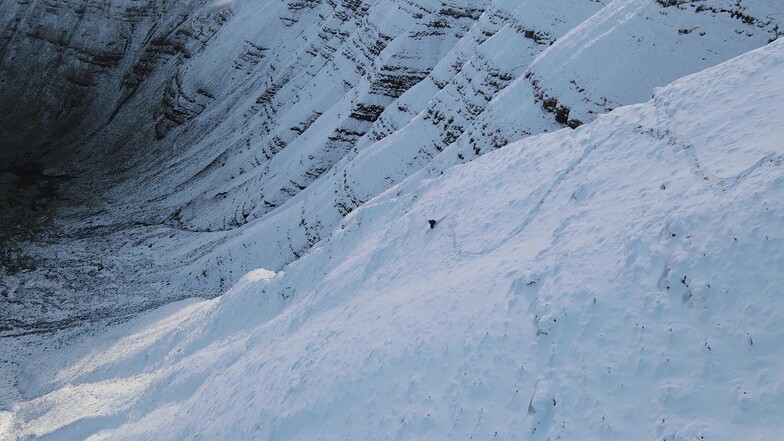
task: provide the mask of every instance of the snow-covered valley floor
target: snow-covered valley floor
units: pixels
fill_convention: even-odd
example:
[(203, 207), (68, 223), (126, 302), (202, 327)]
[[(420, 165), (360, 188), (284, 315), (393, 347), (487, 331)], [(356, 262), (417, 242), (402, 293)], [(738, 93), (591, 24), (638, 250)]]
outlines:
[[(308, 254), (276, 273), (260, 269), (250, 272), (225, 295), (211, 300), (186, 300), (163, 307), (59, 349), (23, 356), (13, 379), (2, 383), (8, 402), (0, 412), (0, 437), (16, 439), (552, 439), (773, 440), (784, 434), (784, 196), (784, 41), (779, 41), (657, 90), (649, 102), (617, 109), (584, 126), (531, 137), (439, 174), (424, 169), (352, 212)], [(426, 219), (438, 220), (430, 230)]]

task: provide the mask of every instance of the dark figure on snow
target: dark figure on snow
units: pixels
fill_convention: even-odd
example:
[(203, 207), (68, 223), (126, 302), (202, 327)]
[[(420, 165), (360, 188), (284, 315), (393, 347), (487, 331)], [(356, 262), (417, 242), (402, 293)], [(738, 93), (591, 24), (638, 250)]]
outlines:
[(428, 222), (430, 226), (430, 227), (432, 230), (435, 226), (437, 222), (436, 220), (430, 219)]

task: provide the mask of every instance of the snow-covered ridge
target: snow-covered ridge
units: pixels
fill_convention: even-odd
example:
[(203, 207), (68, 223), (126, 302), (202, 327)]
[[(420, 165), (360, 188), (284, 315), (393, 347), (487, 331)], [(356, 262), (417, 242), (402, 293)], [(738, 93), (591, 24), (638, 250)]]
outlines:
[[(347, 214), (418, 171), (436, 176), (453, 166), (531, 135), (588, 122), (607, 110), (648, 98), (654, 88), (767, 43), (778, 36), (783, 9), (779, 1), (714, 0), (691, 2), (562, 0), (392, 1), (102, 1), (92, 3), (32, 0), (3, 4), (0, 43), (0, 138), (16, 160), (28, 154), (43, 163), (43, 200), (33, 206), (60, 204), (57, 212), (44, 215), (27, 207), (26, 193), (11, 198), (14, 209), (2, 214), (0, 236), (7, 246), (2, 256), (2, 335), (55, 331), (94, 321), (121, 319), (175, 299), (222, 294), (247, 271), (260, 266), (279, 271), (333, 232)], [(60, 203), (47, 198), (52, 185), (67, 185)], [(2, 186), (20, 170), (2, 170)]]
[[(784, 145), (777, 129), (784, 114), (784, 42), (779, 41), (655, 91), (651, 101), (618, 109), (578, 128), (529, 137), (435, 176), (423, 169), (353, 211), (306, 255), (279, 271), (251, 271), (222, 298), (171, 304), (63, 350), (30, 359), (19, 367), (19, 396), (0, 416), (0, 428), (10, 436), (67, 439), (581, 439), (771, 439), (783, 432), (784, 390), (780, 287), (784, 282)], [(439, 220), (434, 229), (427, 228), (428, 217)]]

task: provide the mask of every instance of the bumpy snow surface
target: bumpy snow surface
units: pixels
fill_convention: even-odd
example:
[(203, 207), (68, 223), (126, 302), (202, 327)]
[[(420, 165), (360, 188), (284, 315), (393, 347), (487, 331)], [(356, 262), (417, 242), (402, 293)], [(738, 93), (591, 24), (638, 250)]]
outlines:
[(655, 91), (649, 102), (620, 108), (574, 130), (568, 128), (528, 138), (439, 173), (422, 169), (353, 211), (307, 254), (278, 271), (253, 270), (221, 298), (175, 302), (65, 348), (30, 357), (19, 365), (16, 395), (0, 414), (0, 433), (7, 438), (110, 439), (623, 439), (709, 440), (778, 439), (784, 431), (784, 301), (784, 138), (784, 41), (779, 41)]

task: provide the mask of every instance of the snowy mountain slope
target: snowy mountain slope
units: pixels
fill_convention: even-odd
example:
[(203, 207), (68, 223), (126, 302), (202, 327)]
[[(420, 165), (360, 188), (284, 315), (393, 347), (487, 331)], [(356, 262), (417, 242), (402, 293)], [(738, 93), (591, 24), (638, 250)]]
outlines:
[[(772, 439), (783, 431), (784, 391), (780, 288), (784, 281), (783, 190), (784, 143), (776, 129), (784, 111), (784, 42), (779, 41), (658, 90), (648, 103), (620, 108), (582, 127), (527, 138), (434, 177), (424, 169), (355, 210), (306, 255), (277, 272), (254, 270), (221, 298), (172, 304), (62, 350), (31, 358), (21, 365), (18, 380), (20, 399), (0, 414), (0, 429), (15, 437), (111, 439), (460, 439), (469, 437), (511, 439)], [(434, 229), (427, 228), (427, 217), (440, 220)]]
[[(376, 95), (392, 94), (425, 74), (418, 71), (437, 61), (439, 52), (474, 16), (461, 13), (463, 7), (443, 10), (451, 18), (445, 30), (429, 33), (427, 24), (444, 14), (430, 4), (379, 2), (371, 9), (352, 3), (310, 3), (304, 8), (282, 2), (245, 4), (238, 12), (206, 3), (171, 29), (159, 29), (160, 21), (148, 35), (132, 68), (114, 74), (123, 81), (119, 93), (111, 82), (102, 82), (115, 104), (95, 107), (114, 109), (102, 128), (71, 148), (82, 152), (66, 171), (73, 179), (66, 193), (71, 205), (56, 213), (56, 230), (31, 233), (37, 243), (14, 245), (5, 265), (12, 279), (22, 270), (22, 281), (9, 280), (13, 301), (6, 306), (15, 320), (3, 323), (3, 328), (36, 331), (74, 322), (74, 317), (100, 317), (106, 313), (101, 305), (121, 299), (119, 313), (129, 304), (133, 310), (196, 294), (217, 295), (225, 280), (239, 277), (212, 267), (211, 288), (187, 292), (156, 289), (167, 284), (170, 264), (181, 255), (201, 255), (216, 235), (204, 234), (194, 241), (194, 233), (214, 228), (231, 228), (250, 214), (243, 206), (259, 206), (262, 213), (270, 210), (258, 185), (232, 199), (238, 208), (207, 206), (211, 226), (184, 224), (179, 218), (188, 214), (188, 203), (205, 199), (202, 191), (222, 188), (213, 181), (236, 183), (235, 177), (245, 178), (243, 168), (263, 165), (273, 184), (269, 197), (292, 186), (291, 182), (313, 180), (312, 168), (327, 169), (349, 142), (331, 135), (356, 132), (358, 125), (370, 124), (357, 114), (349, 125), (345, 116), (334, 116), (323, 130), (269, 164), (281, 146), (279, 134), (302, 132), (334, 101), (350, 104), (345, 92), (362, 80), (365, 88), (378, 84)], [(213, 13), (234, 17), (226, 31), (205, 33), (195, 22), (214, 30), (213, 21), (198, 19)], [(76, 311), (67, 304), (86, 290), (96, 298)], [(374, 84), (359, 73), (375, 64), (381, 73)], [(428, 42), (433, 51), (407, 54), (414, 43)], [(403, 41), (394, 43), (396, 50), (380, 53), (387, 41), (404, 32)], [(75, 253), (81, 258), (63, 268), (62, 260), (50, 257)], [(84, 256), (104, 256), (99, 264), (81, 265)], [(309, 158), (304, 171), (298, 157), (317, 152), (319, 158)], [(38, 219), (23, 205), (11, 223), (23, 215)], [(114, 277), (93, 279), (97, 267)], [(28, 235), (13, 226), (11, 241)], [(300, 92), (314, 90), (320, 93), (299, 99)], [(164, 207), (154, 202), (165, 195), (169, 201)], [(104, 189), (120, 183), (124, 185), (109, 194)], [(181, 244), (186, 250), (170, 250), (170, 243)], [(5, 96), (2, 102), (25, 102)], [(44, 289), (36, 280), (49, 279)], [(265, 141), (275, 150), (265, 153)], [(207, 41), (191, 50), (187, 45)], [(126, 282), (136, 285), (124, 293)], [(117, 294), (105, 299), (106, 290)], [(15, 202), (24, 205), (25, 194)], [(132, 271), (134, 281), (123, 276)], [(13, 70), (6, 76), (16, 80)], [(54, 96), (53, 105), (62, 106)]]
[[(535, 78), (584, 78), (593, 66), (604, 67), (601, 79), (583, 80), (594, 95), (609, 94), (610, 85), (614, 85), (612, 106), (643, 100), (657, 86), (717, 63), (721, 57), (736, 55), (763, 44), (776, 35), (775, 20), (781, 7), (772, 3), (757, 6), (767, 12), (765, 24), (748, 24), (726, 12), (697, 12), (693, 9), (665, 8), (654, 2), (617, 2), (604, 8), (601, 3), (565, 1), (561, 2), (493, 3), (457, 45), (435, 66), (431, 74), (388, 107), (349, 153), (319, 180), (264, 217), (231, 234), (228, 240), (179, 276), (195, 291), (217, 284), (229, 268), (234, 277), (258, 265), (276, 269), (305, 253), (310, 246), (328, 233), (346, 213), (435, 160), (430, 169), (435, 175), (456, 162), (461, 162), (531, 134), (557, 129), (569, 120), (557, 121), (560, 110), (567, 104), (579, 109), (583, 99), (566, 100), (571, 83), (561, 88), (549, 88)], [(210, 189), (226, 206), (237, 207), (249, 199), (211, 179)], [(690, 20), (703, 26), (706, 35), (681, 34), (678, 29)], [(226, 213), (208, 204), (192, 208), (191, 216), (212, 218), (203, 212)], [(564, 54), (587, 40), (591, 40), (574, 60), (564, 60)], [(631, 29), (646, 39), (644, 43), (621, 40)], [(207, 267), (208, 275), (200, 280), (192, 276)], [(607, 54), (625, 54), (614, 60), (601, 61)], [(610, 105), (589, 111), (594, 115), (610, 109)], [(587, 122), (594, 117), (587, 114), (579, 117)], [(257, 194), (270, 194), (260, 189)]]
[[(527, 135), (557, 128), (560, 124), (537, 103), (537, 91), (522, 78), (528, 63), (548, 44), (592, 14), (607, 15), (618, 7), (601, 9), (600, 2), (577, 3), (569, 1), (561, 4), (493, 4), (452, 50), (434, 67), (432, 73), (395, 103), (380, 107), (376, 102), (356, 104), (336, 104), (331, 112), (318, 111), (312, 126), (290, 142), (280, 133), (296, 134), (286, 117), (266, 137), (269, 142), (287, 146), (266, 162), (253, 149), (220, 156), (221, 167), (231, 171), (200, 172), (174, 195), (163, 200), (165, 205), (191, 199), (184, 208), (175, 210), (175, 221), (186, 228), (209, 229), (261, 219), (234, 240), (253, 252), (248, 253), (229, 243), (198, 266), (217, 270), (217, 261), (238, 261), (233, 274), (239, 274), (259, 262), (277, 268), (302, 254), (335, 226), (338, 220), (352, 209), (425, 165), (444, 148), (460, 137), (449, 162), (472, 157), (486, 145), (500, 146)], [(731, 27), (748, 28), (747, 34), (730, 41), (707, 37), (697, 49), (676, 51), (677, 43), (663, 44), (661, 58), (684, 65), (677, 71), (669, 65), (636, 57), (630, 64), (621, 63), (608, 79), (618, 85), (619, 102), (629, 103), (649, 94), (653, 87), (716, 63), (718, 55), (702, 61), (701, 53), (722, 50), (726, 58), (767, 42), (775, 32), (765, 32), (740, 21), (730, 23), (717, 13), (706, 20), (718, 34)], [(354, 150), (339, 149), (350, 156), (329, 171), (332, 160), (313, 151), (312, 146), (334, 151), (334, 128), (340, 116), (371, 105), (384, 109), (369, 129), (350, 130), (358, 136), (368, 130), (367, 134), (354, 142)], [(494, 107), (493, 96), (506, 94), (505, 85), (517, 77), (521, 92), (510, 93), (516, 101), (500, 99)], [(663, 19), (649, 31), (653, 35), (664, 33), (662, 27), (677, 36), (678, 21)], [(630, 69), (652, 72), (649, 78), (624, 84), (617, 80), (628, 75)], [(663, 11), (662, 5), (633, 3), (625, 8), (643, 8), (651, 17)], [(509, 123), (503, 130), (488, 130), (487, 120), (494, 120), (500, 112)], [(488, 107), (490, 115), (460, 139), (463, 130)], [(298, 194), (310, 181), (328, 170), (329, 174), (317, 182), (312, 193)], [(227, 172), (232, 176), (246, 175), (239, 184), (224, 179)], [(612, 29), (616, 24), (611, 17), (595, 20)], [(613, 40), (606, 44), (618, 46), (617, 50), (638, 50), (633, 46), (627, 49)], [(349, 92), (347, 101), (367, 101)], [(499, 21), (503, 17), (501, 30), (494, 29), (490, 23)], [(680, 60), (688, 57), (699, 59), (686, 65)], [(308, 169), (291, 172), (292, 163)], [(217, 276), (207, 279), (208, 286), (215, 286)], [(168, 193), (166, 183), (160, 184), (159, 192)], [(587, 48), (585, 54), (607, 50)], [(265, 241), (264, 249), (258, 249), (259, 239)], [(268, 237), (277, 237), (276, 243), (269, 244)], [(421, 46), (420, 38), (408, 43)], [(769, 11), (776, 11), (776, 5), (769, 5)], [(205, 193), (192, 199), (203, 188)], [(367, 151), (363, 156), (352, 152)], [(598, 32), (592, 27), (587, 33)]]
[(433, 178), (453, 166), (531, 135), (588, 122), (607, 110), (649, 98), (653, 88), (777, 39), (783, 10), (779, 1), (705, 1), (695, 2), (558, 0), (548, 1), (483, 0), (460, 2), (428, 0), (208, 2), (137, 1), (57, 2), (36, 0), (0, 6), (0, 145), (0, 205), (11, 208), (0, 212), (0, 336), (48, 345), (88, 328), (122, 320), (176, 299), (220, 296), (248, 271), (258, 267), (280, 270), (332, 233), (348, 213), (421, 170)]

